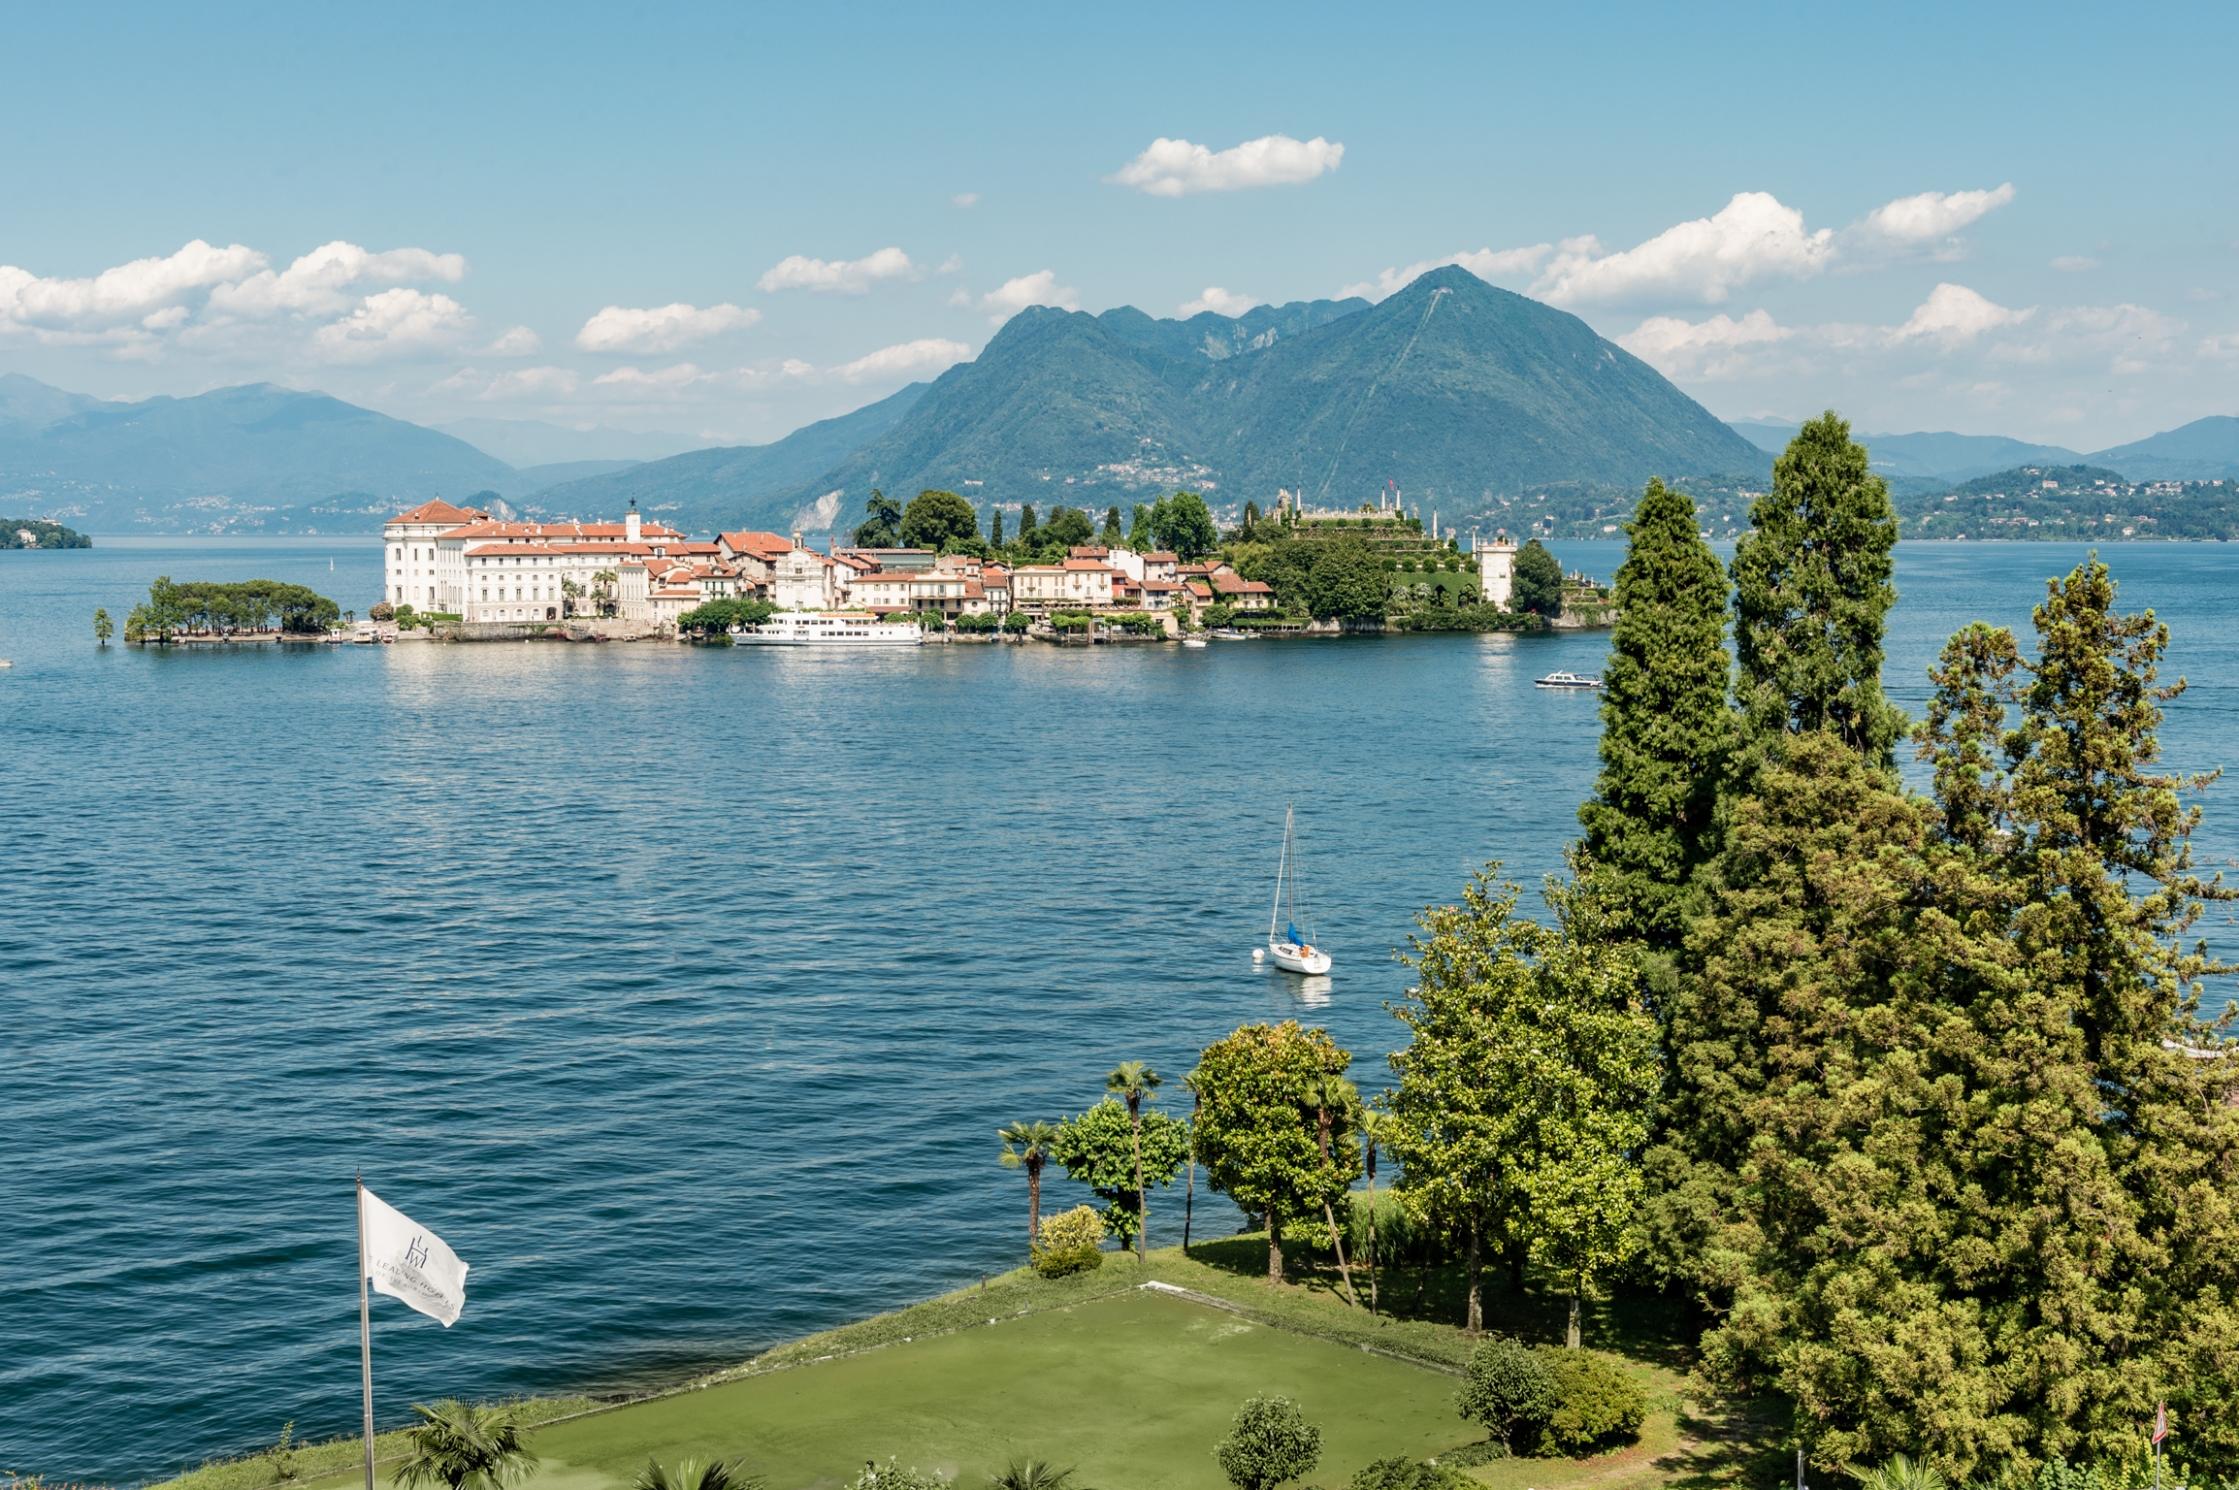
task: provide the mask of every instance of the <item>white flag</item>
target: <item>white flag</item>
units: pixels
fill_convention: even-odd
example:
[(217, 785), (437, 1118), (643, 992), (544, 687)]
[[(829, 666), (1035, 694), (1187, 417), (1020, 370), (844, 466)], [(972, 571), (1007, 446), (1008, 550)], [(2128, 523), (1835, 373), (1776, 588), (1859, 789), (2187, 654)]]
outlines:
[(361, 1222), (364, 1240), (366, 1276), (375, 1291), (396, 1298), (447, 1327), (457, 1320), (463, 1307), (467, 1264), (441, 1239), (361, 1186)]

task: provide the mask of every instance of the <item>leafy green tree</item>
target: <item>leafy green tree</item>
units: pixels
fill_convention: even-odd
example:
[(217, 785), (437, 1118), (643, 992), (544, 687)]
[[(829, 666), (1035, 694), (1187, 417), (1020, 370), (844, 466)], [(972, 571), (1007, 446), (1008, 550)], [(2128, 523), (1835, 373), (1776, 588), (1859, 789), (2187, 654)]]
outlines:
[(1286, 1023), (1246, 1025), (1204, 1049), (1195, 1073), (1201, 1108), (1195, 1127), (1197, 1153), (1211, 1188), (1230, 1197), (1247, 1214), (1263, 1218), (1268, 1230), (1268, 1279), (1283, 1280), (1282, 1225), (1285, 1220), (1309, 1215), (1349, 1190), (1357, 1160), (1350, 1128), (1332, 1135), (1343, 1140), (1341, 1152), (1326, 1159), (1320, 1150), (1312, 1100), (1315, 1083), (1324, 1076), (1342, 1076), (1351, 1059), (1323, 1030)]
[(1295, 1402), (1287, 1397), (1253, 1397), (1242, 1404), (1229, 1433), (1216, 1447), (1215, 1456), (1225, 1476), (1236, 1490), (1267, 1490), (1311, 1472), (1320, 1459), (1321, 1437), (1319, 1429), (1307, 1422)]
[[(1316, 1139), (1324, 1167), (1334, 1171), (1338, 1157), (1333, 1136), (1341, 1123), (1357, 1134), (1362, 1120), (1363, 1107), (1356, 1086), (1341, 1075), (1324, 1073), (1308, 1083), (1307, 1096), (1315, 1123)], [(1332, 1194), (1336, 1187), (1334, 1174), (1321, 1186), (1323, 1215), (1348, 1303), (1357, 1308), (1360, 1302), (1353, 1286), (1342, 1233), (1336, 1218)], [(1355, 1158), (1348, 1143), (1346, 1156)]]
[(1059, 1135), (1059, 1126), (1042, 1120), (1028, 1120), (1010, 1123), (997, 1132), (1003, 1146), (999, 1160), (1004, 1167), (1024, 1169), (1028, 1180), (1030, 1213), (1029, 1234), (1030, 1248), (1040, 1235), (1040, 1196), (1042, 1171), (1053, 1154)]
[(1239, 536), (1242, 541), (1249, 542), (1253, 540), (1261, 515), (1255, 500), (1247, 500), (1242, 511)]
[(1637, 1166), (1662, 1078), (1655, 1021), (1639, 1000), (1637, 964), (1607, 930), (1606, 914), (1590, 891), (1549, 885), (1559, 924), (1550, 930), (1515, 914), (1518, 886), (1498, 882), (1496, 865), (1465, 888), (1462, 905), (1427, 909), (1406, 960), (1418, 972), (1416, 989), (1392, 1010), (1411, 1030), (1408, 1048), (1390, 1057), (1400, 1083), (1391, 1094), (1387, 1143), (1402, 1162), (1402, 1195), (1418, 1215), (1467, 1235), (1468, 1329), (1482, 1328), (1480, 1257), (1486, 1237), (1520, 1245), (1567, 1284), (1571, 1299), (1568, 1344), (1578, 1345), (1581, 1300), (1599, 1278), (1638, 1250), (1643, 1186)]
[(1364, 620), (1382, 618), (1389, 603), (1389, 582), (1372, 547), (1358, 537), (1345, 537), (1309, 545), (1313, 549), (1301, 597), (1309, 613), (1316, 619)]
[(1369, 1284), (1369, 1307), (1372, 1314), (1379, 1311), (1378, 1284), (1377, 1189), (1379, 1154), (1387, 1144), (1392, 1119), (1389, 1114), (1378, 1109), (1363, 1106), (1360, 1113), (1360, 1134), (1363, 1147), (1363, 1166), (1367, 1192), (1365, 1260)]
[(856, 527), (851, 536), (855, 546), (869, 548), (893, 547), (897, 545), (902, 514), (900, 506), (877, 488), (873, 488), (865, 502), (865, 521)]
[(1218, 530), (1202, 497), (1193, 492), (1178, 491), (1154, 504), (1150, 517), (1152, 530), (1161, 548), (1175, 552), (1183, 562), (1196, 560), (1212, 552), (1218, 546)]
[(762, 1490), (767, 1482), (760, 1476), (745, 1473), (731, 1461), (716, 1459), (702, 1463), (687, 1459), (674, 1468), (663, 1465), (658, 1458), (649, 1458), (647, 1465), (633, 1480), (633, 1490)]
[(1003, 513), (999, 507), (991, 508), (989, 545), (992, 549), (999, 550), (1004, 547), (1004, 532)]
[(1039, 541), (1043, 546), (1064, 549), (1089, 544), (1094, 535), (1094, 529), (1085, 513), (1069, 507), (1059, 506), (1053, 510), (1041, 527)]
[(1615, 577), (1617, 613), (1601, 704), (1600, 772), (1593, 795), (1580, 809), (1587, 873), (1601, 888), (1615, 934), (1639, 943), (1666, 969), (1681, 945), (1698, 878), (1715, 856), (1718, 789), (1732, 726), (1727, 701), (1731, 670), (1723, 636), (1728, 590), (1724, 568), (1700, 536), (1692, 499), (1652, 479), (1629, 527), (1629, 550)]
[(1534, 614), (1551, 620), (1561, 613), (1563, 574), (1559, 563), (1536, 537), (1523, 543), (1514, 560), (1510, 608), (1516, 612)]
[(414, 1404), (413, 1409), (420, 1421), (406, 1431), (407, 1457), (395, 1474), (395, 1482), (406, 1490), (440, 1485), (449, 1490), (502, 1490), (526, 1477), (536, 1464), (536, 1456), (527, 1448), (518, 1414), (510, 1407), (486, 1407), (447, 1399), (434, 1405)]
[(93, 619), (93, 629), (98, 645), (105, 647), (113, 636), (113, 624), (105, 608), (97, 607)]
[(1479, 1343), (1471, 1353), (1456, 1404), (1463, 1419), (1480, 1424), (1503, 1448), (1515, 1453), (1534, 1439), (1556, 1408), (1555, 1384), (1541, 1355), (1522, 1342), (1497, 1334)]
[[(1122, 1062), (1107, 1075), (1106, 1091), (1124, 1101), (1130, 1121), (1134, 1152), (1136, 1207), (1136, 1248), (1139, 1263), (1147, 1262), (1147, 1199), (1144, 1192), (1141, 1136), (1143, 1103), (1155, 1099), (1155, 1091), (1163, 1079), (1144, 1062), (1130, 1060)], [(1111, 509), (1108, 526), (1117, 529), (1117, 507)]]
[(954, 545), (978, 539), (977, 516), (970, 503), (953, 491), (925, 490), (911, 500), (900, 521), (899, 538), (901, 546), (931, 549), (937, 553), (952, 551)]
[(1736, 683), (1749, 769), (1785, 736), (1825, 729), (1875, 763), (1889, 765), (1904, 721), (1881, 691), (1884, 617), (1897, 598), (1891, 581), (1897, 524), (1885, 481), (1871, 471), (1866, 449), (1850, 438), (1849, 425), (1831, 411), (1803, 426), (1775, 464), (1771, 489), (1753, 504), (1750, 530), (1739, 540), (1734, 558)]
[(1108, 507), (1098, 541), (1108, 547), (1122, 546), (1125, 541), (1125, 533), (1122, 526), (1119, 509), (1115, 504)]
[(1090, 1187), (1105, 1204), (1103, 1216), (1106, 1227), (1124, 1246), (1135, 1245), (1140, 1260), (1143, 1251), (1145, 1187), (1169, 1185), (1181, 1172), (1189, 1151), (1190, 1135), (1184, 1122), (1157, 1111), (1131, 1113), (1119, 1100), (1106, 1099), (1058, 1127), (1049, 1152), (1071, 1178)]
[(1129, 522), (1128, 535), (1129, 546), (1140, 550), (1149, 548), (1156, 540), (1151, 521), (1152, 506), (1139, 502), (1132, 505)]
[(1347, 1490), (1474, 1490), (1478, 1483), (1458, 1469), (1434, 1462), (1413, 1460), (1400, 1456), (1389, 1456), (1371, 1462), (1355, 1473), (1347, 1485)]

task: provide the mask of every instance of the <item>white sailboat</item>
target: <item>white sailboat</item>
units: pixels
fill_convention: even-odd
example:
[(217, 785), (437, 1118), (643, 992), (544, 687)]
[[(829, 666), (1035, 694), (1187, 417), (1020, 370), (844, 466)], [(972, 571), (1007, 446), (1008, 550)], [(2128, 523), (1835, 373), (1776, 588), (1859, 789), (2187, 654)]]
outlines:
[(1300, 916), (1296, 904), (1296, 886), (1299, 875), (1295, 838), (1294, 809), (1287, 805), (1284, 837), (1271, 913), (1266, 952), (1277, 966), (1287, 971), (1311, 976), (1327, 974), (1331, 968), (1331, 956), (1311, 943), (1311, 918), (1305, 931), (1300, 930)]

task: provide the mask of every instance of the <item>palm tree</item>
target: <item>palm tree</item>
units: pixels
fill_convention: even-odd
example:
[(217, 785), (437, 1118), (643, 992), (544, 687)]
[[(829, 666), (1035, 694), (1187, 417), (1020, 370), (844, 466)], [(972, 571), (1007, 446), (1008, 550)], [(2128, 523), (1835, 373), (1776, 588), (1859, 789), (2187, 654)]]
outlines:
[(1130, 1060), (1122, 1062), (1107, 1075), (1106, 1091), (1124, 1098), (1130, 1117), (1135, 1187), (1137, 1202), (1137, 1255), (1139, 1264), (1147, 1263), (1147, 1202), (1141, 1156), (1141, 1106), (1146, 1099), (1155, 1100), (1151, 1095), (1162, 1082), (1162, 1078), (1144, 1062)]
[(1366, 1263), (1369, 1283), (1369, 1305), (1372, 1315), (1379, 1310), (1376, 1190), (1379, 1151), (1393, 1123), (1390, 1114), (1374, 1109), (1364, 1109), (1361, 1115), (1364, 1146), (1364, 1164), (1368, 1196), (1368, 1242)]
[(762, 1476), (742, 1474), (734, 1463), (719, 1458), (702, 1465), (690, 1460), (683, 1461), (675, 1470), (668, 1469), (656, 1458), (649, 1458), (646, 1468), (635, 1479), (632, 1490), (762, 1490), (766, 1483)]
[(1030, 1248), (1038, 1241), (1041, 1173), (1058, 1137), (1057, 1125), (1041, 1120), (1013, 1122), (998, 1131), (1004, 1148), (999, 1160), (1004, 1167), (1021, 1167), (1025, 1169), (1029, 1185), (1030, 1220), (1029, 1234)]
[[(1359, 1107), (1358, 1088), (1341, 1076), (1321, 1075), (1310, 1084), (1307, 1095), (1314, 1107), (1319, 1148), (1325, 1165), (1330, 1163), (1334, 1121), (1336, 1116)], [(1323, 1203), (1326, 1221), (1347, 1299), (1352, 1306), (1359, 1307), (1359, 1299), (1353, 1287), (1341, 1235), (1335, 1219), (1333, 1207), (1325, 1195)]]
[(536, 1456), (524, 1445), (523, 1428), (512, 1408), (484, 1407), (448, 1399), (433, 1405), (413, 1404), (422, 1421), (405, 1432), (411, 1453), (395, 1475), (395, 1483), (407, 1488), (441, 1485), (450, 1490), (499, 1490), (525, 1477), (536, 1463)]
[(1948, 1490), (1949, 1483), (1943, 1474), (1927, 1462), (1915, 1460), (1903, 1453), (1899, 1453), (1862, 1476), (1862, 1490)]
[(610, 617), (614, 614), (614, 597), (619, 581), (618, 570), (606, 569), (595, 573), (592, 578), (593, 593), (602, 615)]
[(1075, 1490), (1073, 1479), (1074, 1470), (1070, 1467), (1060, 1468), (1045, 1461), (1028, 1458), (1023, 1460), (1015, 1459), (989, 1479), (990, 1490)]
[(1197, 1084), (1197, 1073), (1193, 1071), (1181, 1078), (1185, 1088), (1191, 1092), (1193, 1100), (1189, 1134), (1188, 1165), (1185, 1194), (1185, 1222), (1182, 1248), (1184, 1257), (1188, 1257), (1194, 1201), (1195, 1143), (1198, 1119), (1202, 1108), (1202, 1093)]

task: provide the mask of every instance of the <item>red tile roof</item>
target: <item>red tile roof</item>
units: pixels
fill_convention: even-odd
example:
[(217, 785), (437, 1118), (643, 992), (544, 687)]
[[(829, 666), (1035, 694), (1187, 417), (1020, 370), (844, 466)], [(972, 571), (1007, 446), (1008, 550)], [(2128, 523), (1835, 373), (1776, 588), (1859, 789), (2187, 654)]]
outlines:
[(498, 556), (546, 557), (571, 554), (609, 554), (649, 556), (653, 553), (652, 545), (642, 542), (634, 544), (623, 541), (594, 541), (565, 543), (495, 543), (478, 545), (464, 551), (467, 558)]
[(388, 520), (392, 523), (447, 523), (458, 524), (486, 520), (489, 514), (475, 509), (466, 509), (436, 498)]
[[(442, 538), (472, 541), (482, 539), (558, 539), (587, 540), (600, 539), (627, 540), (629, 536), (626, 523), (593, 523), (571, 522), (539, 523), (479, 520), (441, 534)], [(640, 541), (684, 540), (688, 535), (655, 522), (642, 522), (639, 535)]]
[(790, 550), (792, 546), (790, 538), (776, 533), (753, 530), (719, 533), (719, 541), (735, 551), (766, 559)]

